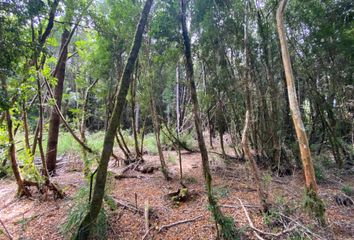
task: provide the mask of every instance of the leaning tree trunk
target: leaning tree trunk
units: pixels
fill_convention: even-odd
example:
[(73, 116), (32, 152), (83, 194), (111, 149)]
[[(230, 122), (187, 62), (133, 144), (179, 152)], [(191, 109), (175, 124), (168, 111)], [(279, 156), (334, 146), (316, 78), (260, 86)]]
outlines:
[(227, 218), (223, 214), (217, 204), (217, 201), (214, 197), (212, 193), (212, 177), (211, 175), (207, 151), (203, 135), (198, 101), (196, 87), (194, 79), (193, 63), (192, 60), (191, 46), (187, 28), (186, 17), (186, 0), (180, 0), (181, 14), (180, 18), (182, 30), (182, 34), (184, 46), (185, 63), (187, 80), (189, 84), (191, 94), (191, 98), (193, 106), (193, 112), (195, 123), (195, 127), (197, 135), (199, 148), (200, 150), (202, 161), (204, 179), (205, 179), (209, 205), (209, 207), (217, 224), (221, 227), (221, 233), (225, 239), (234, 239), (237, 234), (233, 226), (231, 225), (226, 226)]
[(153, 96), (151, 96), (150, 99), (150, 101), (152, 116), (153, 123), (157, 147), (160, 161), (161, 165), (161, 169), (164, 176), (166, 180), (170, 180), (170, 178), (168, 175), (168, 169), (164, 159), (163, 150), (161, 145), (160, 136), (160, 125), (157, 113), (155, 99), (154, 101)]
[[(57, 147), (59, 134), (60, 118), (59, 113), (53, 108), (51, 112), (49, 124), (48, 138), (46, 156), (46, 162), (47, 168), (49, 173), (55, 173), (57, 153)], [(62, 46), (60, 52), (62, 52), (62, 57), (60, 60), (61, 62), (59, 63), (57, 75), (56, 76), (58, 80), (54, 90), (54, 96), (57, 106), (61, 108), (62, 97), (63, 93), (63, 89), (65, 77), (66, 63), (68, 52), (68, 48), (66, 43), (68, 39), (69, 35), (69, 31), (65, 29), (63, 30), (61, 44)]]
[(133, 44), (120, 82), (121, 83), (120, 88), (115, 100), (113, 112), (105, 134), (103, 148), (97, 172), (93, 195), (89, 210), (79, 227), (76, 239), (88, 239), (92, 228), (95, 224), (102, 205), (105, 189), (108, 165), (110, 157), (112, 153), (114, 141), (114, 137), (119, 125), (122, 112), (125, 105), (132, 74), (139, 51), (141, 46), (143, 33), (147, 22), (149, 13), (153, 2), (153, 0), (147, 0), (144, 6), (136, 31)]
[(268, 204), (267, 194), (264, 190), (262, 186), (260, 174), (256, 161), (251, 153), (250, 149), (249, 148), (248, 137), (249, 123), (250, 119), (249, 112), (248, 110), (246, 111), (245, 124), (244, 129), (242, 135), (242, 148), (244, 152), (245, 156), (248, 160), (250, 162), (253, 173), (254, 178), (256, 187), (257, 187), (258, 196), (260, 200), (262, 206), (263, 212), (268, 212), (269, 208), (269, 202)]
[(289, 103), (292, 117), (299, 145), (301, 157), (305, 178), (306, 185), (306, 189), (308, 197), (312, 198), (309, 202), (308, 206), (313, 212), (315, 216), (319, 219), (321, 223), (325, 223), (324, 216), (325, 209), (323, 203), (319, 198), (317, 194), (318, 187), (316, 182), (313, 164), (311, 156), (311, 153), (304, 125), (302, 120), (299, 106), (296, 94), (296, 90), (294, 82), (294, 77), (292, 69), (290, 57), (287, 44), (284, 23), (283, 17), (287, 1), (288, 0), (281, 0), (278, 7), (276, 15), (277, 27), (281, 48), (282, 57), (284, 68), (287, 86)]
[[(268, 212), (269, 204), (268, 205), (267, 195), (263, 188), (259, 171), (256, 161), (250, 151), (248, 142), (249, 136), (248, 138), (248, 133), (250, 122), (253, 123), (252, 112), (252, 106), (250, 86), (251, 80), (251, 64), (249, 44), (248, 37), (248, 23), (249, 25), (248, 16), (248, 11), (249, 3), (247, 0), (245, 3), (245, 13), (244, 36), (244, 43), (245, 59), (246, 57), (245, 64), (246, 67), (244, 76), (246, 97), (246, 109), (245, 124), (244, 129), (242, 135), (242, 148), (246, 158), (250, 162), (257, 189), (258, 195), (264, 212)], [(258, 145), (255, 143), (255, 147)]]

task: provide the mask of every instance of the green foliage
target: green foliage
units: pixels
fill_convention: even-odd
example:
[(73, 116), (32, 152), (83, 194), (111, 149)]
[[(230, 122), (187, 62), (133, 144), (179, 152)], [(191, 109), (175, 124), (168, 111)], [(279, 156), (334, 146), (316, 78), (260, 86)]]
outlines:
[(112, 196), (108, 195), (105, 195), (104, 198), (105, 203), (109, 206), (111, 211), (113, 211), (117, 209), (117, 205)]
[(279, 222), (281, 218), (281, 216), (278, 211), (271, 209), (269, 209), (269, 211), (265, 213), (263, 213), (263, 220), (264, 224), (266, 224), (268, 226), (273, 226), (275, 222), (276, 223)]
[(148, 152), (149, 154), (156, 155), (158, 152), (156, 142), (155, 135), (152, 133), (148, 133), (150, 134), (145, 135), (144, 140), (144, 147)]
[(168, 154), (167, 157), (167, 161), (173, 165), (176, 165), (177, 164), (177, 160), (176, 156), (172, 154)]
[(354, 188), (348, 185), (346, 185), (342, 187), (341, 190), (342, 192), (349, 196), (354, 196)]
[(220, 225), (220, 232), (222, 239), (229, 240), (235, 240), (240, 239), (240, 232), (236, 229), (235, 224), (235, 223), (232, 217), (224, 216), (217, 205), (209, 205), (208, 209), (211, 211), (215, 221)]
[(23, 154), (19, 154), (18, 157), (21, 162), (22, 160), (23, 166), (20, 170), (23, 177), (28, 180), (42, 184), (44, 183), (44, 179), (43, 177), (38, 170), (34, 163), (34, 158), (31, 154), (29, 149), (24, 149), (24, 151), (20, 152)]
[[(70, 238), (74, 237), (77, 232), (79, 226), (89, 209), (88, 195), (89, 193), (89, 187), (85, 186), (78, 190), (74, 197), (74, 206), (70, 208), (65, 222), (61, 227), (60, 230), (65, 236), (70, 236)], [(103, 207), (99, 214), (97, 221), (93, 230), (92, 231), (92, 237), (95, 239), (106, 239), (107, 235), (107, 216), (106, 212)]]
[(303, 199), (303, 206), (308, 213), (316, 218), (321, 225), (325, 225), (326, 224), (325, 215), (325, 206), (321, 199), (318, 196), (312, 189), (305, 189), (305, 193)]
[(317, 182), (322, 183), (320, 182), (325, 182), (326, 178), (325, 171), (323, 167), (321, 166), (323, 165), (318, 164), (314, 164), (315, 177), (316, 177)]
[(270, 185), (272, 181), (272, 175), (270, 173), (266, 172), (266, 173), (262, 175), (262, 183), (264, 187), (266, 193), (267, 191), (268, 193), (270, 186)]
[[(60, 131), (59, 135), (57, 151), (58, 155), (62, 155), (66, 153), (70, 153), (79, 152), (80, 150), (80, 146), (72, 136), (69, 132)], [(44, 141), (45, 143), (48, 141)]]

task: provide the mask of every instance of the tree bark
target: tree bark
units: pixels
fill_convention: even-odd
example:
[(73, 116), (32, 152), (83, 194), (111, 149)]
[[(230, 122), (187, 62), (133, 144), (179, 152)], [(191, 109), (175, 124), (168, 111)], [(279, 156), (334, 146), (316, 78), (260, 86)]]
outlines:
[[(262, 205), (264, 213), (268, 211), (268, 207), (267, 195), (264, 190), (261, 183), (261, 179), (258, 167), (256, 161), (251, 153), (249, 148), (248, 137), (248, 132), (250, 124), (253, 122), (252, 114), (252, 107), (250, 87), (251, 79), (251, 63), (249, 46), (248, 35), (248, 23), (249, 25), (248, 17), (249, 1), (245, 1), (244, 10), (245, 14), (244, 27), (244, 39), (245, 63), (245, 67), (246, 65), (244, 77), (246, 97), (246, 106), (245, 123), (243, 132), (242, 137), (242, 148), (245, 155), (246, 159), (250, 162), (254, 178), (256, 182), (259, 199)], [(257, 147), (257, 141), (253, 144)]]
[(221, 231), (226, 239), (234, 239), (235, 235), (234, 234), (233, 227), (225, 227), (225, 217), (217, 204), (217, 201), (214, 197), (212, 193), (212, 177), (211, 175), (207, 151), (203, 135), (201, 121), (200, 116), (200, 112), (194, 76), (192, 56), (190, 40), (188, 33), (186, 19), (186, 0), (180, 0), (181, 16), (180, 18), (182, 30), (182, 34), (184, 46), (185, 63), (187, 80), (189, 83), (190, 90), (193, 107), (192, 109), (194, 117), (196, 133), (197, 133), (198, 143), (201, 155), (202, 161), (203, 173), (206, 184), (207, 193), (208, 197), (209, 207), (217, 224), (219, 224), (221, 228)]
[[(49, 123), (48, 140), (47, 144), (46, 159), (47, 168), (49, 173), (55, 173), (57, 153), (57, 148), (59, 133), (60, 121), (60, 117), (58, 112), (53, 108), (51, 112)], [(68, 46), (66, 45), (69, 35), (69, 31), (65, 28), (62, 34), (61, 44), (62, 46), (60, 52), (62, 52), (63, 56), (60, 61), (57, 75), (56, 76), (58, 80), (54, 90), (54, 97), (57, 105), (60, 110), (62, 100), (63, 90), (65, 77), (66, 63), (68, 52)]]
[(295, 129), (299, 144), (300, 151), (304, 172), (307, 190), (312, 190), (316, 193), (318, 188), (315, 177), (311, 154), (305, 129), (301, 116), (299, 106), (296, 95), (296, 91), (290, 57), (288, 49), (288, 45), (286, 39), (284, 23), (283, 18), (284, 11), (288, 0), (281, 0), (276, 14), (277, 28), (281, 47), (281, 51), (284, 68), (286, 79), (288, 95), (289, 103), (292, 117), (294, 124)]
[(104, 195), (106, 182), (108, 163), (113, 149), (114, 137), (120, 122), (122, 112), (125, 105), (132, 74), (141, 45), (142, 42), (142, 38), (152, 4), (154, 0), (147, 0), (144, 6), (139, 22), (137, 26), (133, 44), (120, 82), (121, 83), (119, 91), (116, 97), (113, 112), (105, 134), (103, 148), (97, 172), (93, 195), (89, 210), (79, 227), (76, 239), (88, 239), (92, 228), (96, 221), (101, 208)]
[(161, 145), (160, 136), (160, 125), (156, 108), (156, 104), (154, 99), (153, 96), (150, 96), (150, 102), (152, 117), (155, 135), (158, 152), (161, 165), (161, 169), (164, 176), (166, 180), (170, 180), (170, 178), (168, 175), (168, 169), (164, 159), (163, 150)]
[(135, 147), (136, 159), (141, 159), (141, 154), (139, 148), (138, 135), (137, 131), (137, 127), (136, 122), (137, 124), (136, 113), (136, 92), (137, 86), (138, 68), (138, 64), (136, 64), (134, 77), (133, 75), (130, 88), (131, 90), (131, 120), (133, 133), (134, 143)]
[(249, 121), (250, 121), (249, 111), (247, 109), (245, 120), (245, 124), (242, 136), (242, 146), (245, 156), (248, 160), (250, 162), (254, 177), (255, 183), (257, 187), (257, 190), (258, 194), (263, 210), (263, 212), (268, 212), (269, 206), (267, 198), (267, 195), (262, 186), (261, 179), (258, 167), (254, 158), (250, 151), (249, 147), (248, 138)]

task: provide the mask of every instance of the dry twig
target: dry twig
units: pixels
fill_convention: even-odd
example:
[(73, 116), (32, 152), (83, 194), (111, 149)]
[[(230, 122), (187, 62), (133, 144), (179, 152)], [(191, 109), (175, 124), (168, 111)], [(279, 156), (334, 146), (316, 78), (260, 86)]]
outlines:
[(261, 239), (265, 239), (258, 235), (258, 233), (265, 235), (268, 235), (274, 237), (279, 237), (282, 235), (292, 231), (297, 228), (297, 225), (295, 225), (289, 228), (283, 230), (283, 231), (276, 233), (266, 232), (259, 229), (255, 227), (252, 221), (249, 216), (248, 212), (242, 201), (238, 198), (239, 201), (242, 207), (247, 219), (252, 230), (253, 230), (256, 237), (261, 240)]
[(10, 234), (8, 230), (0, 218), (0, 222), (5, 231), (6, 234), (5, 235), (11, 240), (13, 239), (12, 235)]
[(204, 216), (200, 216), (196, 217), (192, 219), (184, 220), (173, 223), (172, 224), (164, 225), (160, 227), (158, 232), (160, 232), (164, 230), (178, 225), (187, 223), (196, 221), (202, 218)]

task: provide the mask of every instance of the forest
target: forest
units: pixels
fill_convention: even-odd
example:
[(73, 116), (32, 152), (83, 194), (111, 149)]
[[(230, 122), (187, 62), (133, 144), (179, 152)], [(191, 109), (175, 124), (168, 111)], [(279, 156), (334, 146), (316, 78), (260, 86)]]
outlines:
[(91, 239), (190, 240), (194, 239), (255, 240), (285, 239), (289, 240), (354, 239), (354, 2), (349, 0), (61, 0), (0, 0), (0, 239), (14, 240), (69, 239), (82, 240)]

